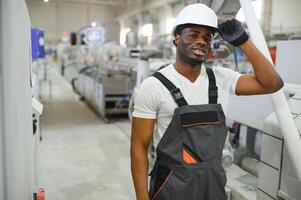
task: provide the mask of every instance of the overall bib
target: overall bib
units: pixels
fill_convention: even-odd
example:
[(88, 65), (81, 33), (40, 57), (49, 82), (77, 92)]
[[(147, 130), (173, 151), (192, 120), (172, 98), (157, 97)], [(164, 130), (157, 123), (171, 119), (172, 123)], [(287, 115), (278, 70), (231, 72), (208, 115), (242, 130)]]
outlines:
[(180, 90), (164, 76), (157, 71), (153, 76), (160, 80), (163, 85), (168, 89), (178, 106), (175, 110), (173, 117), (168, 127), (158, 145), (156, 150), (157, 154), (157, 159), (154, 167), (150, 174), (151, 177), (149, 194), (150, 200), (226, 200), (225, 188), (226, 180), (226, 176), (221, 163), (223, 149), (227, 133), (227, 128), (225, 122), (225, 117), (221, 105), (217, 103), (218, 94), (215, 77), (212, 69), (206, 68), (209, 81), (209, 89), (208, 87), (209, 104), (197, 105), (188, 105)]

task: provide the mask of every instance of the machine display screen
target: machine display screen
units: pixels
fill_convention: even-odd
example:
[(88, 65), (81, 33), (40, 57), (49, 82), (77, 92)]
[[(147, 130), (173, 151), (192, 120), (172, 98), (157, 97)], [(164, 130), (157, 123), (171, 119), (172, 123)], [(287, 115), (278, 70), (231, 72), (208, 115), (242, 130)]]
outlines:
[(100, 27), (97, 27), (93, 28), (87, 28), (85, 31), (85, 37), (86, 43), (92, 43), (96, 42), (103, 43), (105, 40), (105, 32), (104, 28)]

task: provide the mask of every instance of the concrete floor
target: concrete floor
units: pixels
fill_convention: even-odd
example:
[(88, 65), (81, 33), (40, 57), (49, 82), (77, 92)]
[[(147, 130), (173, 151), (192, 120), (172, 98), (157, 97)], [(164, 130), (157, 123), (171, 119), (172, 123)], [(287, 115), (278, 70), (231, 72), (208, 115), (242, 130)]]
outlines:
[(130, 145), (129, 141), (130, 135), (130, 122), (126, 119), (115, 121), (109, 124), (105, 124), (85, 103), (80, 101), (78, 96), (72, 92), (71, 86), (53, 68), (49, 73), (49, 79), (52, 80), (52, 98), (50, 99), (48, 95), (48, 87), (45, 82), (42, 92), (44, 111), (41, 122), (43, 140), (40, 144), (40, 154), (38, 175), (39, 186), (45, 188), (46, 200), (131, 200), (135, 199), (130, 170), (130, 154), (129, 156)]

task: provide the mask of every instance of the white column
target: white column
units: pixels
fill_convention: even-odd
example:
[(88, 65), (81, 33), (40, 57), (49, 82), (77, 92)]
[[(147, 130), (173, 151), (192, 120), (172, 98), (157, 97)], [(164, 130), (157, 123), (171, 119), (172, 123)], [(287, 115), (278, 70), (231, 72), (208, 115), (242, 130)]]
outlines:
[(32, 110), (31, 99), (30, 76), (30, 65), (31, 61), (30, 56), (30, 20), (25, 1), (23, 0), (6, 0), (0, 2), (0, 93), (0, 118), (1, 122), (0, 133), (0, 147), (1, 151), (0, 158), (0, 179), (0, 200), (32, 200), (33, 196), (33, 153)]

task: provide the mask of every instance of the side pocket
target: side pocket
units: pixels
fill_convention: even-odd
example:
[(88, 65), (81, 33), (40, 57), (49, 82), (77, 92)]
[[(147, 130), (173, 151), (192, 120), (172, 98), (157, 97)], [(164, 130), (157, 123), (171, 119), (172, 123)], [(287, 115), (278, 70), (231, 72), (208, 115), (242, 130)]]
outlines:
[(154, 185), (150, 185), (150, 190), (149, 195), (151, 200), (154, 200), (159, 194), (166, 184), (172, 173), (172, 170), (166, 167), (159, 164), (158, 164), (155, 169), (154, 174), (153, 172), (153, 177), (151, 177), (151, 183), (149, 183)]

